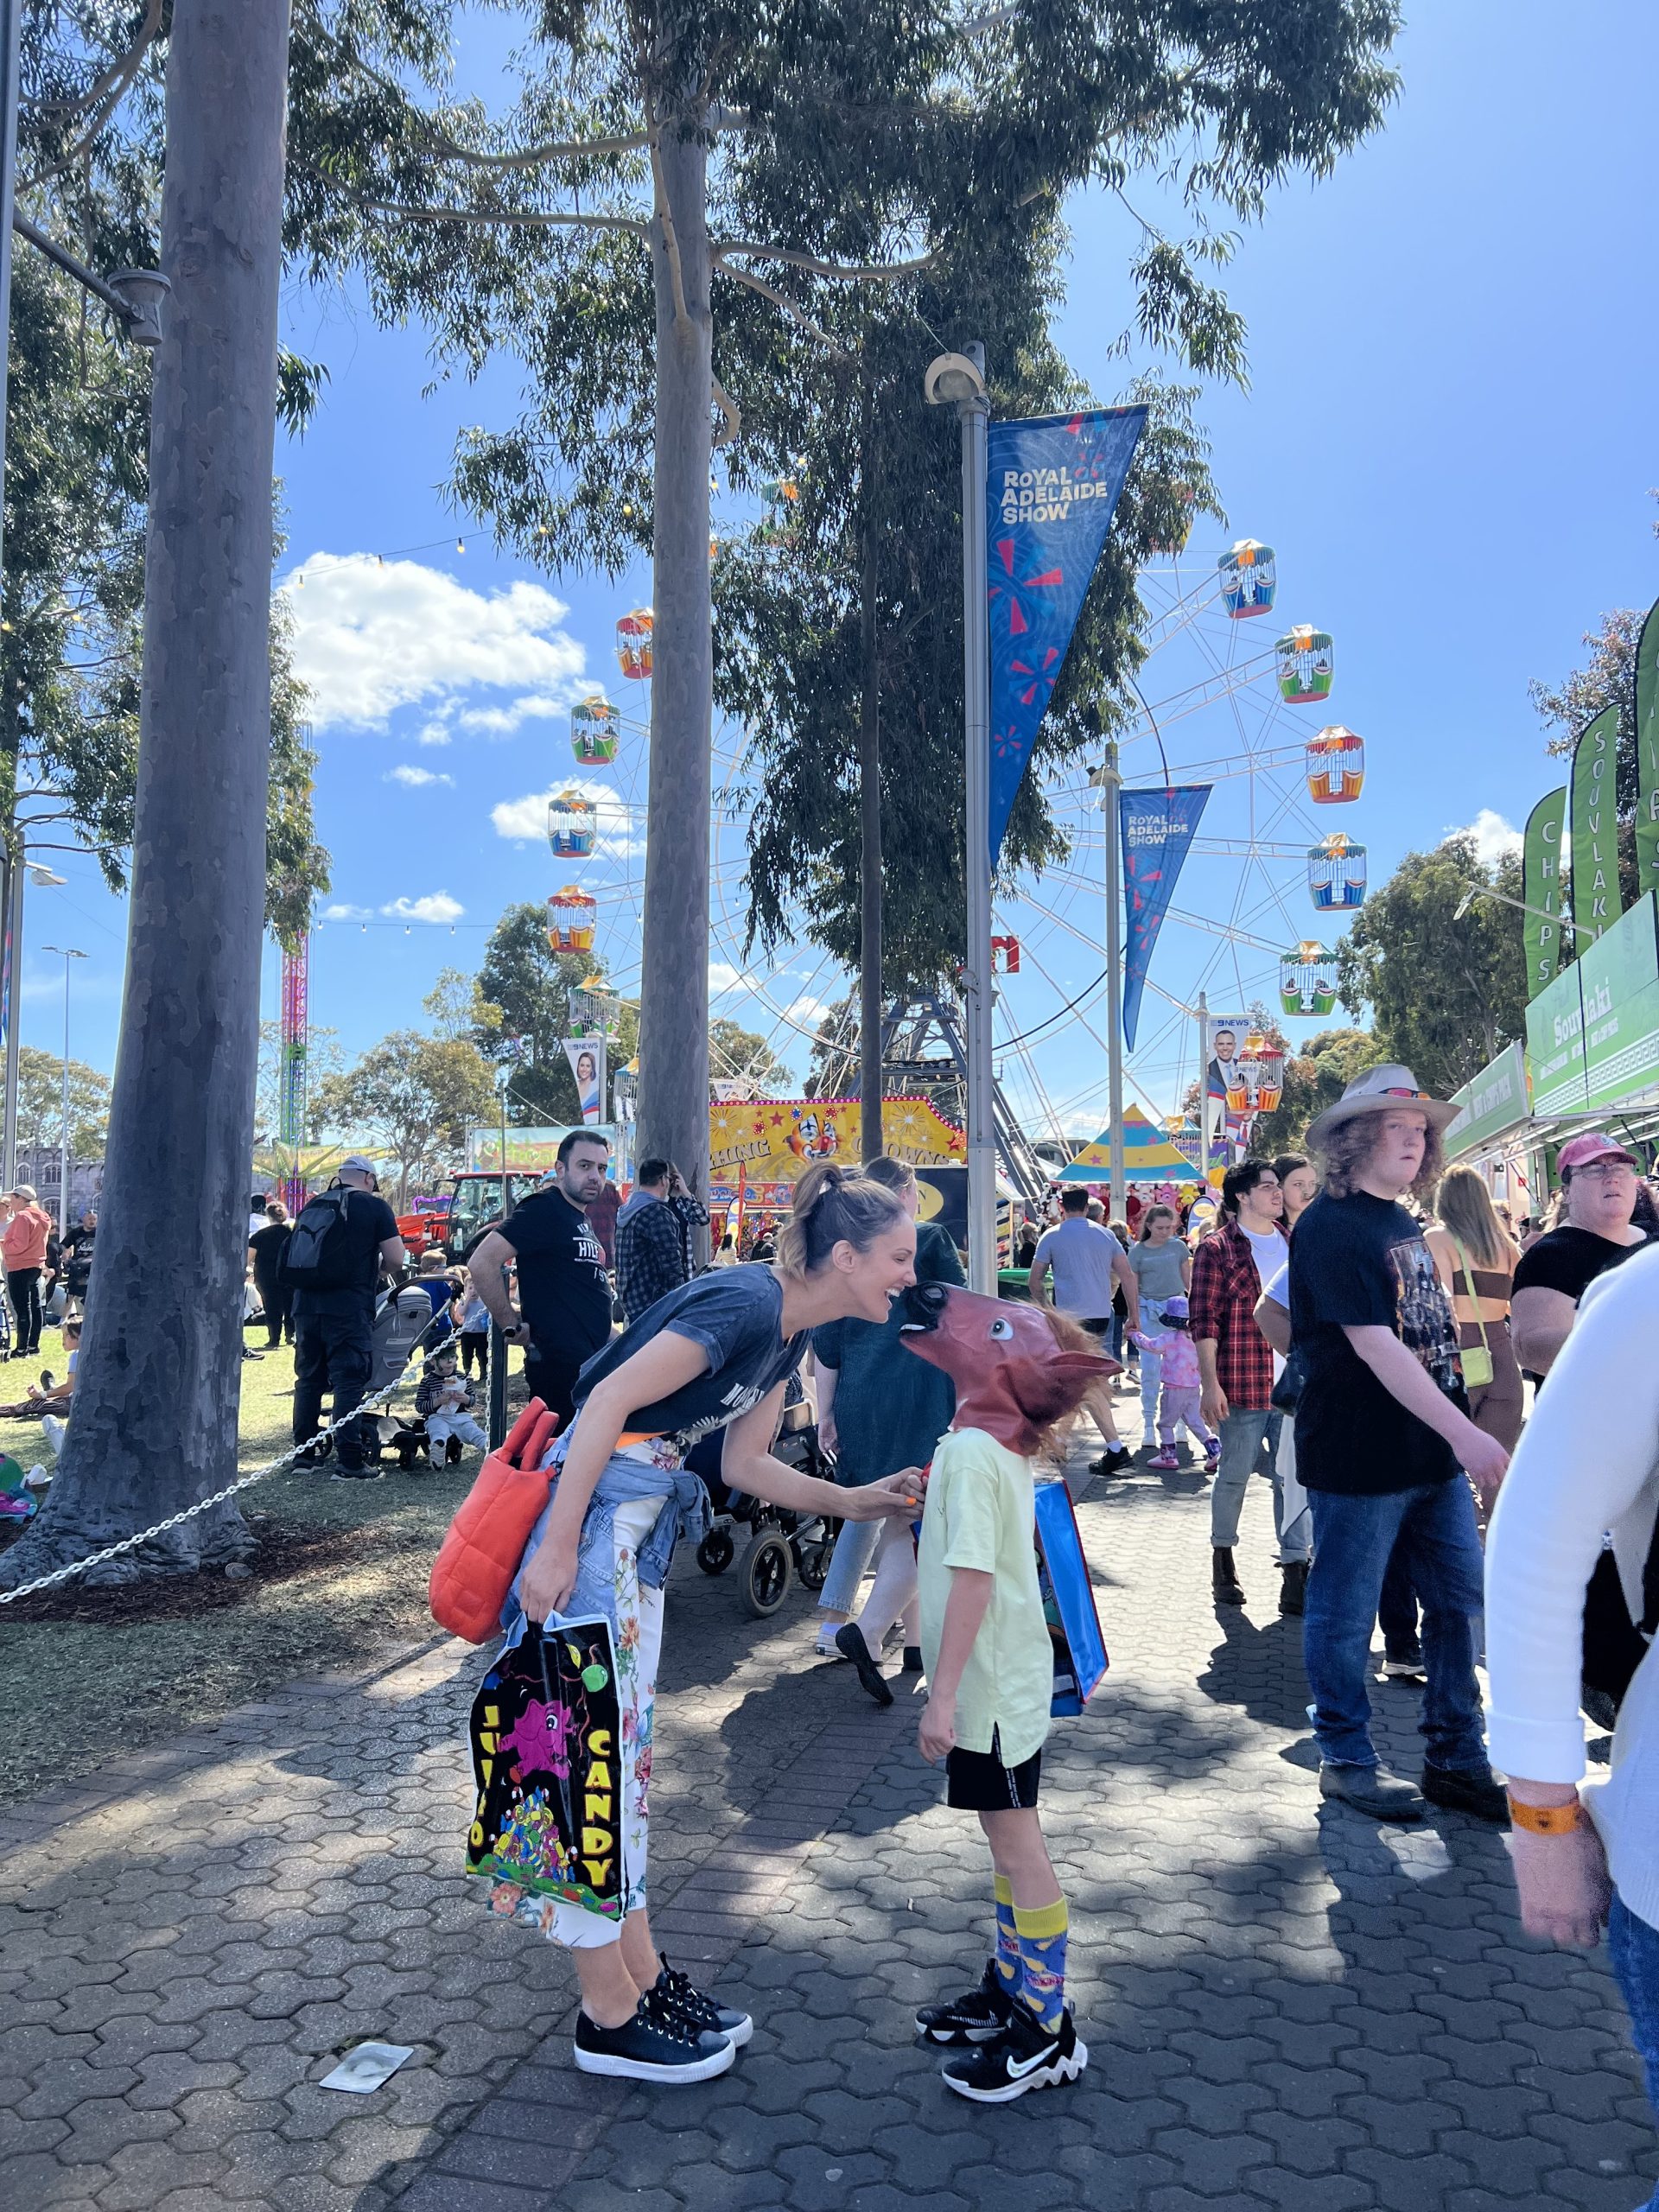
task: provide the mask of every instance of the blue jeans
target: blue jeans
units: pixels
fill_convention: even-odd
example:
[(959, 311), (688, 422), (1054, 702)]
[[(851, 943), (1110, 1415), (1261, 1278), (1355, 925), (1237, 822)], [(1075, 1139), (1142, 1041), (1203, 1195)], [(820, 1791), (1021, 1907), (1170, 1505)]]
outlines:
[(1421, 1644), (1427, 1683), (1421, 1726), (1430, 1765), (1480, 1774), (1489, 1771), (1475, 1669), (1474, 1619), (1483, 1607), (1483, 1563), (1471, 1495), (1461, 1475), (1448, 1479), (1382, 1497), (1310, 1491), (1314, 1555), (1306, 1597), (1303, 1657), (1313, 1697), (1313, 1729), (1324, 1760), (1335, 1764), (1376, 1766), (1367, 1687), (1371, 1637), (1389, 1564), (1396, 1549), (1422, 1607)]
[[(1220, 1427), (1220, 1450), (1211, 1490), (1211, 1541), (1214, 1548), (1230, 1549), (1236, 1542), (1243, 1503), (1253, 1471), (1269, 1477), (1273, 1488), (1275, 1534), (1281, 1525), (1282, 1489), (1277, 1465), (1278, 1443), (1283, 1416), (1280, 1410), (1271, 1408), (1230, 1413)], [(1300, 1552), (1281, 1552), (1281, 1559), (1306, 1556), (1306, 1541)]]
[(817, 1600), (820, 1611), (840, 1612), (850, 1617), (857, 1611), (858, 1593), (874, 1553), (883, 1523), (880, 1522), (844, 1522), (838, 1535), (825, 1581)]
[[(1608, 1936), (1610, 1959), (1630, 2016), (1634, 2045), (1643, 2065), (1649, 2101), (1659, 2115), (1659, 1929), (1632, 1914), (1615, 1893), (1610, 1913)], [(1659, 2188), (1656, 2190), (1638, 2212), (1659, 2212)]]

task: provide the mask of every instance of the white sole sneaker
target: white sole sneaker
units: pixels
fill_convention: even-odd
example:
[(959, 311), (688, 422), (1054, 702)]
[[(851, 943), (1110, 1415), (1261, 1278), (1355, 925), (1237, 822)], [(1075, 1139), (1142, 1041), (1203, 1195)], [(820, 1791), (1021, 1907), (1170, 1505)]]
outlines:
[(575, 2067), (585, 2073), (674, 2085), (694, 2084), (721, 2075), (734, 2063), (736, 2046), (728, 2039), (720, 2050), (706, 2057), (690, 2059), (677, 2067), (645, 2063), (615, 2054), (592, 2051), (573, 2044)]
[(988, 2103), (1009, 2102), (1031, 2091), (1070, 2082), (1078, 2078), (1088, 2064), (1088, 2047), (1078, 2038), (1069, 2054), (1056, 2056), (1050, 2063), (1037, 2068), (1026, 2075), (993, 2089), (980, 2089), (963, 2083), (946, 2070), (941, 2076), (946, 2086), (969, 2101)]

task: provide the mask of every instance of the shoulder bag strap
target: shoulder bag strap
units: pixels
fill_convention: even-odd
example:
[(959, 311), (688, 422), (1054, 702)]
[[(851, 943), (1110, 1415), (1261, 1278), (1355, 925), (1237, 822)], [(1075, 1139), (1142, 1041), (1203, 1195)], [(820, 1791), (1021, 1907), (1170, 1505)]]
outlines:
[(1479, 1310), (1478, 1296), (1475, 1289), (1473, 1276), (1467, 1253), (1455, 1233), (1448, 1230), (1459, 1260), (1461, 1271), (1474, 1313), (1483, 1346), (1491, 1358), (1490, 1343), (1485, 1324)]

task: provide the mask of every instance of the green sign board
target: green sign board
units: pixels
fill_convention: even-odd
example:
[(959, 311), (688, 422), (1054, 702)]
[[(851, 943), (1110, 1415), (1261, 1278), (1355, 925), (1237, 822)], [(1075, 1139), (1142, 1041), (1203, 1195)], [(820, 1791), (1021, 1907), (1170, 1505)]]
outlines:
[(1586, 1103), (1580, 963), (1574, 963), (1531, 1000), (1527, 1007), (1527, 1055), (1534, 1114), (1543, 1116), (1583, 1112)]
[(1568, 794), (1565, 785), (1540, 799), (1529, 815), (1523, 838), (1523, 913), (1522, 925), (1526, 957), (1529, 995), (1541, 991), (1557, 973), (1560, 964), (1560, 911), (1561, 837)]
[(1659, 887), (1659, 603), (1646, 616), (1637, 645), (1635, 687), (1637, 797), (1635, 836), (1638, 893)]
[(1654, 892), (1649, 891), (1584, 951), (1579, 963), (1582, 1002), (1584, 1058), (1587, 1108), (1592, 1111), (1659, 1085), (1659, 930)]
[(1618, 710), (1616, 706), (1605, 709), (1586, 726), (1574, 747), (1571, 783), (1571, 894), (1576, 950), (1581, 953), (1586, 945), (1610, 927), (1621, 909), (1618, 869), (1614, 776)]
[(1459, 1112), (1443, 1134), (1447, 1158), (1460, 1158), (1524, 1121), (1529, 1111), (1524, 1052), (1519, 1041), (1511, 1043), (1470, 1083), (1453, 1094)]

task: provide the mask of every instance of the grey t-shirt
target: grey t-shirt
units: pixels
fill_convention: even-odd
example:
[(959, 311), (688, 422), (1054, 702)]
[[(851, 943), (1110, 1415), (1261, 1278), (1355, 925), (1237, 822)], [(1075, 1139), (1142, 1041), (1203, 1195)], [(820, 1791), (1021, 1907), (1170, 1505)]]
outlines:
[(1182, 1269), (1190, 1257), (1185, 1243), (1173, 1236), (1159, 1245), (1145, 1241), (1132, 1246), (1128, 1257), (1135, 1273), (1141, 1297), (1160, 1300), (1185, 1294)]
[(749, 1263), (700, 1276), (658, 1300), (638, 1320), (583, 1363), (573, 1393), (578, 1413), (594, 1384), (664, 1331), (686, 1337), (703, 1348), (709, 1367), (659, 1402), (632, 1409), (628, 1428), (677, 1436), (686, 1442), (725, 1426), (752, 1408), (798, 1367), (810, 1344), (806, 1332), (785, 1339), (781, 1332), (782, 1288), (769, 1266)]
[(1122, 1249), (1110, 1230), (1076, 1214), (1047, 1230), (1039, 1240), (1033, 1261), (1033, 1274), (1046, 1262), (1052, 1272), (1053, 1301), (1062, 1313), (1080, 1319), (1109, 1319), (1112, 1314), (1114, 1290), (1113, 1260)]

